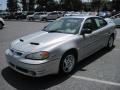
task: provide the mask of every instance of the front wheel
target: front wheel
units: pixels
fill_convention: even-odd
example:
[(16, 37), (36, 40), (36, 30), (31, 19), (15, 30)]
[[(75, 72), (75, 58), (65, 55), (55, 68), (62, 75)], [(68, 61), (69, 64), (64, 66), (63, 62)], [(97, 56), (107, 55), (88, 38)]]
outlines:
[(3, 27), (3, 25), (0, 21), (0, 29), (4, 28)]
[(47, 18), (43, 18), (42, 21), (47, 21)]
[(29, 21), (33, 21), (35, 19), (31, 17), (30, 16)]
[(60, 63), (60, 73), (64, 74), (68, 74), (72, 72), (75, 66), (76, 60), (75, 55), (73, 53), (69, 52), (64, 55), (63, 56)]
[(111, 35), (108, 41), (107, 48), (110, 49), (113, 47), (114, 43), (114, 37), (112, 36)]

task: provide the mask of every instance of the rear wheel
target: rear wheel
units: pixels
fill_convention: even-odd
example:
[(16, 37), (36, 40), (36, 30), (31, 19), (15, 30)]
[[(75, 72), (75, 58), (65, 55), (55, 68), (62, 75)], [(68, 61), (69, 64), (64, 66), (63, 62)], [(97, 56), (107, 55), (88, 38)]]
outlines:
[(68, 74), (72, 72), (75, 66), (76, 60), (75, 55), (71, 52), (69, 52), (64, 55), (63, 56), (60, 63), (60, 71), (59, 72), (63, 74)]
[(114, 37), (115, 36), (111, 35), (108, 41), (107, 48), (110, 49), (113, 47), (114, 43)]

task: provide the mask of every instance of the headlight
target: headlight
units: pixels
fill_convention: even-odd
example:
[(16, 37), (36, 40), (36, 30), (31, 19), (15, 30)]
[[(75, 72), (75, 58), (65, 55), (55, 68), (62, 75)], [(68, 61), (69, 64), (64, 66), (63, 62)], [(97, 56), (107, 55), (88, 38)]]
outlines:
[(30, 54), (25, 57), (27, 59), (38, 60), (42, 60), (48, 58), (49, 54), (49, 53), (45, 51), (43, 51), (39, 52)]

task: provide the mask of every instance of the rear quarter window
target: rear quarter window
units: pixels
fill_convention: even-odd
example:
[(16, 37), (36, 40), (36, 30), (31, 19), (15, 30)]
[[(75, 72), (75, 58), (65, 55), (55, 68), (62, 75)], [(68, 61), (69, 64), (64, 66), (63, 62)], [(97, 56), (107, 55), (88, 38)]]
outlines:
[(107, 23), (104, 19), (100, 18), (95, 18), (95, 21), (98, 27), (101, 28), (107, 25)]

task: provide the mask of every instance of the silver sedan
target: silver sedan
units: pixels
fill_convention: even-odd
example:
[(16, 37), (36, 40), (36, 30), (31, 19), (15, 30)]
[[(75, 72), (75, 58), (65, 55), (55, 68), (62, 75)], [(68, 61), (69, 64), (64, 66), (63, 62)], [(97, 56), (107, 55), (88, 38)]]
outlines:
[(58, 73), (67, 74), (71, 73), (74, 69), (76, 63), (103, 48), (106, 47), (106, 49), (109, 49), (113, 47), (114, 41), (116, 37), (115, 24), (113, 23), (109, 23), (105, 20), (103, 18), (91, 16), (70, 16), (66, 17), (60, 18), (53, 22), (49, 24), (42, 30), (33, 34), (23, 37), (20, 38), (12, 42), (10, 46), (6, 51), (5, 53), (9, 66), (16, 71), (22, 73), (22, 74), (34, 77), (43, 76), (51, 74), (56, 74)]

